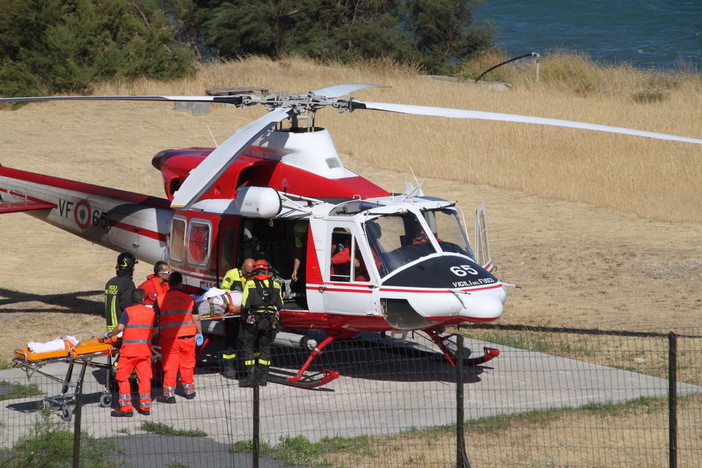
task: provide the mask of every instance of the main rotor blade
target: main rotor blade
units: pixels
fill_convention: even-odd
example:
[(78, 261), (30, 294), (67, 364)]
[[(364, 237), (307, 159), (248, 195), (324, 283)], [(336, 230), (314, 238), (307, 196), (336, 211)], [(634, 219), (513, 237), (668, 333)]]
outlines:
[(336, 85), (312, 91), (312, 94), (319, 96), (323, 96), (329, 98), (334, 98), (342, 96), (347, 95), (357, 90), (374, 87), (381, 87), (381, 85), (367, 84), (358, 84), (350, 83), (348, 84), (344, 84)]
[(51, 96), (29, 97), (20, 97), (0, 98), (0, 103), (25, 102), (56, 101), (159, 101), (182, 102), (212, 102), (217, 103), (240, 104), (242, 100), (241, 95), (221, 96), (167, 96), (145, 95), (143, 96)]
[(211, 186), (255, 139), (279, 122), (289, 117), (294, 111), (290, 108), (280, 108), (272, 111), (245, 127), (241, 129), (219, 146), (194, 169), (190, 173), (180, 188), (175, 193), (170, 207), (177, 208), (188, 208), (211, 187)]
[(653, 138), (655, 139), (677, 141), (698, 144), (702, 144), (702, 139), (693, 138), (605, 125), (582, 122), (501, 113), (423, 106), (360, 101), (353, 99), (349, 104), (351, 110), (361, 109), (374, 110), (417, 115), (436, 116), (460, 119), (471, 119), (526, 123), (581, 129)]

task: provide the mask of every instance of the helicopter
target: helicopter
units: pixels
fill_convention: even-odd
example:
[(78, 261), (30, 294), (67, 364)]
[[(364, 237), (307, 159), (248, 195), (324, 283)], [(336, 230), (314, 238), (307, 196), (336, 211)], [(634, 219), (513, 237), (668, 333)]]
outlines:
[[(462, 213), (456, 203), (423, 194), (421, 183), (406, 186), (404, 193), (391, 193), (344, 167), (328, 130), (316, 125), (316, 112), (329, 107), (340, 112), (375, 111), (446, 118), (490, 120), (573, 128), (700, 144), (699, 139), (582, 122), (469, 110), (364, 101), (345, 96), (377, 85), (352, 83), (332, 86), (301, 94), (241, 92), (222, 96), (59, 96), (0, 98), (0, 103), (22, 103), (46, 101), (161, 101), (223, 104), (241, 108), (260, 105), (269, 111), (214, 148), (196, 147), (159, 151), (151, 163), (162, 174), (165, 199), (0, 166), (0, 213), (23, 212), (97, 244), (116, 251), (128, 251), (149, 264), (162, 260), (183, 274), (186, 287), (194, 294), (218, 285), (225, 273), (246, 258), (265, 258), (283, 278), (290, 278), (297, 260), (303, 265), (295, 293), (291, 288), (279, 317), (285, 332), (278, 341), (310, 352), (298, 372), (279, 383), (308, 388), (324, 385), (340, 376), (336, 371), (309, 372), (310, 366), (329, 344), (365, 332), (395, 333), (422, 332), (437, 346), (448, 362), (455, 365), (456, 355), (445, 332), (447, 326), (495, 321), (501, 317), (509, 285), (497, 279), (490, 252), (485, 205), (476, 210), (474, 240), (470, 243)], [(485, 346), (483, 355), (466, 360), (468, 365), (482, 364), (499, 355), (499, 350)], [(326, 333), (320, 344), (305, 335), (312, 330)], [(345, 252), (344, 264), (336, 260)]]

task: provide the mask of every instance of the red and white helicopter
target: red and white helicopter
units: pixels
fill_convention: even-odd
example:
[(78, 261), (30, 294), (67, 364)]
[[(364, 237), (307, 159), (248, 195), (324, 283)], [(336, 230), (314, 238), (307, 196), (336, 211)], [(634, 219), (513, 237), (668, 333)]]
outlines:
[[(0, 166), (0, 213), (23, 212), (114, 251), (128, 251), (149, 264), (163, 259), (182, 274), (192, 293), (218, 285), (224, 273), (248, 257), (267, 259), (285, 279), (291, 275), (296, 234), (305, 233), (303, 295), (287, 302), (280, 316), (288, 341), (301, 346), (306, 330), (322, 330), (327, 336), (319, 345), (313, 340), (309, 357), (296, 374), (283, 383), (308, 387), (323, 385), (339, 375), (329, 370), (309, 376), (308, 367), (330, 342), (366, 331), (389, 333), (413, 331), (424, 331), (453, 365), (454, 355), (448, 345), (444, 327), (469, 322), (489, 322), (501, 318), (507, 287), (493, 275), (484, 207), (477, 209), (473, 250), (456, 203), (423, 195), (420, 183), (401, 194), (392, 194), (343, 167), (328, 131), (315, 125), (316, 112), (328, 106), (340, 111), (371, 110), (449, 118), (493, 120), (575, 128), (702, 144), (702, 140), (604, 125), (489, 112), (362, 101), (344, 96), (373, 84), (343, 84), (295, 95), (245, 93), (223, 96), (88, 96), (0, 98), (0, 103), (64, 100), (110, 100), (226, 103), (238, 107), (262, 105), (270, 112), (237, 132), (216, 148), (190, 148), (161, 151), (151, 162), (162, 173), (166, 198), (159, 198)], [(485, 362), (500, 354), (497, 349), (485, 348), (485, 355), (468, 360), (471, 365)], [(347, 249), (348, 265), (336, 265), (331, 258), (341, 249)]]

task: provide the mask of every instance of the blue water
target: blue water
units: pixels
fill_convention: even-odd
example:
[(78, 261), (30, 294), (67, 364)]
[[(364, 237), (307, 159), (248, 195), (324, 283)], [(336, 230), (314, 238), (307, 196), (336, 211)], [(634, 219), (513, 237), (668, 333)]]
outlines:
[(497, 35), (496, 44), (511, 57), (535, 51), (542, 55), (554, 50), (560, 50), (584, 52), (599, 63), (613, 65), (628, 63), (641, 69), (655, 68), (663, 70), (681, 69), (680, 63), (684, 63), (684, 70), (702, 72), (702, 0), (483, 0), (483, 4), (475, 11), (478, 22), (489, 20), (493, 22)]

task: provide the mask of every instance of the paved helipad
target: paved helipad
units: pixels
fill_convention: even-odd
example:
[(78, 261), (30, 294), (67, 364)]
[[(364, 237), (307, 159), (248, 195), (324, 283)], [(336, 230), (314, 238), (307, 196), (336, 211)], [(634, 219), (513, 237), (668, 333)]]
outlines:
[[(352, 344), (334, 343), (320, 360), (325, 366), (342, 372), (342, 376), (325, 387), (314, 390), (305, 390), (279, 385), (270, 385), (260, 390), (261, 405), (260, 424), (262, 438), (274, 445), (284, 436), (304, 435), (313, 442), (325, 437), (392, 434), (413, 428), (455, 424), (456, 414), (455, 401), (456, 393), (454, 369), (441, 360), (430, 359), (409, 349), (407, 345), (396, 345), (371, 335), (370, 340)], [(534, 352), (498, 346), (501, 356), (483, 365), (464, 369), (465, 417), (469, 419), (540, 409), (578, 407), (587, 403), (618, 403), (642, 397), (665, 397), (669, 388), (666, 380), (627, 371)], [(140, 427), (144, 421), (160, 422), (179, 429), (204, 431), (208, 438), (191, 438), (193, 443), (221, 443), (223, 448), (236, 441), (252, 439), (252, 390), (238, 388), (236, 381), (224, 379), (213, 370), (200, 369), (196, 377), (197, 397), (190, 401), (177, 397), (177, 405), (154, 404), (150, 417), (137, 414), (132, 418), (110, 418), (108, 409), (99, 405), (105, 370), (89, 370), (84, 383), (85, 400), (82, 413), (82, 428), (95, 438), (145, 434)], [(37, 417), (42, 396), (17, 400), (5, 400), (0, 411), (0, 446), (9, 447), (30, 430)], [(61, 384), (36, 374), (29, 380), (50, 396), (60, 391)], [(19, 383), (28, 383), (23, 369), (0, 370), (0, 380)], [(43, 372), (63, 378), (67, 367), (65, 363), (52, 363), (41, 367)], [(701, 394), (702, 387), (679, 383), (679, 395)], [(475, 355), (487, 344), (467, 340), (466, 345)], [(298, 365), (304, 357), (284, 351), (293, 365)], [(283, 360), (281, 355), (274, 357), (274, 363)]]

